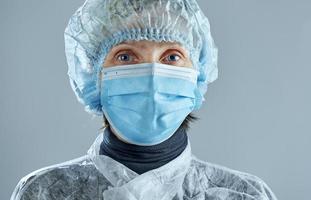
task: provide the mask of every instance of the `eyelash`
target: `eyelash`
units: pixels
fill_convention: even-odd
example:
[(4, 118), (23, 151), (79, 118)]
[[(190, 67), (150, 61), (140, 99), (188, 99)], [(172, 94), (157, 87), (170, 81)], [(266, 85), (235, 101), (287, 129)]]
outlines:
[(176, 56), (179, 57), (176, 61), (167, 61), (170, 62), (178, 62), (181, 58), (181, 56), (177, 55), (179, 54), (173, 53), (171, 54), (170, 54), (164, 58), (168, 58), (172, 56)]
[[(123, 61), (119, 59), (121, 57), (119, 56), (126, 55), (132, 56), (130, 55), (134, 56), (132, 54), (128, 53), (122, 53), (118, 55), (117, 54), (116, 60), (119, 61), (123, 62)], [(130, 61), (126, 61), (124, 62), (129, 62)], [(133, 60), (133, 59), (132, 58), (132, 60)]]
[[(123, 61), (120, 59), (119, 58), (124, 55), (133, 56), (133, 55), (132, 53), (124, 52), (126, 53), (121, 53), (116, 56), (116, 61), (125, 62), (130, 62), (134, 60), (135, 59), (131, 59), (128, 61)], [(172, 53), (170, 54), (164, 58), (167, 58), (173, 55), (179, 57), (176, 61), (166, 61), (172, 63), (177, 62), (182, 58), (179, 54), (178, 56), (178, 53)], [(168, 59), (166, 59), (164, 59), (166, 60)]]

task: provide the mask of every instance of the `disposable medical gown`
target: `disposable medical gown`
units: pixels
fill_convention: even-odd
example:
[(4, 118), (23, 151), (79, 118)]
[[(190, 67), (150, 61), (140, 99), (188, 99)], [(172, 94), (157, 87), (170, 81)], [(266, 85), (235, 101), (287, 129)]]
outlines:
[(253, 175), (234, 170), (214, 164), (202, 161), (195, 157), (191, 152), (190, 140), (184, 151), (176, 158), (163, 166), (139, 175), (125, 166), (109, 157), (103, 155), (99, 155), (99, 150), (106, 128), (96, 139), (85, 156), (59, 164), (43, 168), (33, 172), (22, 178), (16, 187), (11, 197), (11, 200), (101, 200), (188, 200), (234, 200), (238, 199), (249, 200), (276, 200), (275, 196), (271, 190), (264, 181)]

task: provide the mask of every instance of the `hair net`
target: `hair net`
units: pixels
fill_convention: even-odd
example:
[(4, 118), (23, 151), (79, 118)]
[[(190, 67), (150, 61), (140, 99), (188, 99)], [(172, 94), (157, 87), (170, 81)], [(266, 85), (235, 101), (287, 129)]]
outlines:
[(82, 6), (78, 8), (74, 14), (70, 18), (64, 34), (65, 44), (65, 50), (68, 66), (68, 73), (71, 86), (80, 102), (84, 105), (87, 112), (97, 115), (103, 115), (100, 102), (100, 73), (106, 56), (112, 47), (126, 40), (144, 40), (178, 42), (187, 49), (193, 65), (199, 72), (197, 83), (200, 93), (202, 101), (204, 101), (204, 95), (207, 89), (207, 85), (217, 79), (218, 75), (217, 62), (217, 48), (215, 45), (210, 32), (210, 25), (208, 19), (204, 14), (195, 0), (90, 0), (86, 0)]

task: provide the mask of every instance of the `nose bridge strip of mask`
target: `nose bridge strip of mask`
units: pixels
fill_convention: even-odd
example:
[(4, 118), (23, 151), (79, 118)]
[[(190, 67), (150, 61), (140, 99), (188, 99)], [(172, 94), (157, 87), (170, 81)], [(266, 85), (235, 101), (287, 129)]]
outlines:
[(148, 75), (154, 74), (155, 75), (170, 77), (175, 78), (179, 78), (187, 80), (196, 83), (198, 71), (195, 70), (191, 68), (182, 67), (170, 66), (165, 65), (161, 64), (153, 65), (155, 64), (149, 64), (149, 65), (132, 66), (126, 65), (128, 66), (122, 66), (112, 67), (109, 69), (104, 70), (103, 80), (108, 80), (118, 78), (134, 77)]

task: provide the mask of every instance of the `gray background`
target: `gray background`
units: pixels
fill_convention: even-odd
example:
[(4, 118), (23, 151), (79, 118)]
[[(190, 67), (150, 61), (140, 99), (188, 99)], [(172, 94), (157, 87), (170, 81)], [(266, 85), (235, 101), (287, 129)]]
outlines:
[[(311, 175), (310, 171), (311, 131), (311, 89), (311, 64), (310, 60), (311, 32), (311, 1), (307, 0), (288, 1), (280, 0), (240, 0), (236, 1), (202, 0), (198, 2), (210, 20), (213, 36), (219, 49), (219, 79), (209, 86), (205, 104), (197, 114), (201, 119), (193, 124), (189, 133), (194, 154), (201, 159), (260, 176), (270, 186), (280, 200), (307, 200), (309, 196)], [(101, 120), (86, 113), (76, 99), (70, 87), (67, 75), (67, 67), (64, 52), (63, 32), (70, 15), (84, 2), (80, 0), (54, 1), (25, 0), (1, 0), (0, 7), (0, 66), (0, 83), (1, 87), (0, 100), (0, 150), (1, 154), (0, 177), (0, 199), (8, 199), (20, 178), (37, 169), (72, 159), (85, 154), (95, 138), (101, 125)]]

